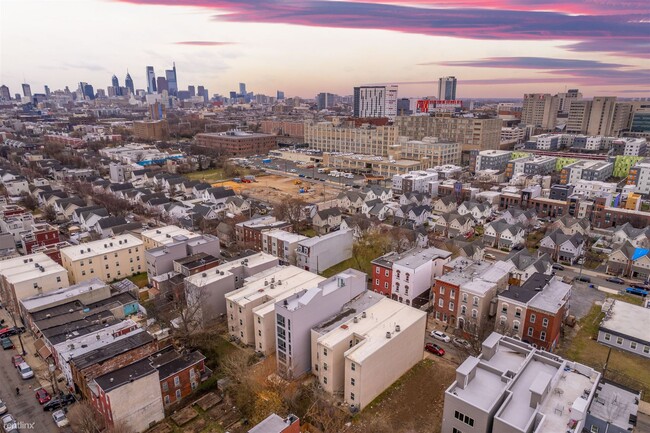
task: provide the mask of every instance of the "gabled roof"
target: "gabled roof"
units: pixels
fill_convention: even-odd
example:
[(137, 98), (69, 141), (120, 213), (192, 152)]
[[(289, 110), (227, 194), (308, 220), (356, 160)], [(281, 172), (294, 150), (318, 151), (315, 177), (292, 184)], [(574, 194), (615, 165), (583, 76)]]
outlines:
[(509, 224), (503, 220), (497, 220), (487, 224), (486, 227), (492, 227), (495, 231), (498, 234), (502, 233), (509, 230), (513, 234), (523, 230), (523, 228), (520, 223), (513, 224)]
[(155, 206), (168, 203), (170, 201), (169, 198), (165, 197), (160, 197), (162, 198), (153, 198), (147, 201), (147, 205), (148, 204), (151, 206)]
[(547, 253), (540, 256), (533, 255), (525, 249), (519, 251), (514, 251), (509, 254), (504, 261), (511, 261), (518, 270), (522, 271), (532, 266), (539, 272), (543, 273), (546, 272), (551, 261)]
[[(204, 217), (209, 214), (212, 210), (213, 209), (207, 206), (197, 204), (193, 207), (192, 211), (196, 214), (200, 215)], [(222, 224), (221, 222), (220, 225)]]
[(548, 238), (552, 240), (555, 245), (561, 245), (568, 241), (576, 248), (583, 243), (584, 243), (584, 239), (582, 235), (577, 233), (572, 235), (568, 235), (563, 232), (559, 229), (558, 229), (546, 235), (544, 239)]
[(587, 219), (583, 218), (578, 218), (572, 217), (569, 215), (565, 215), (557, 221), (563, 225), (563, 226), (568, 228), (573, 226), (575, 225), (579, 225), (585, 229), (589, 228), (589, 223)]
[(207, 190), (207, 193), (215, 199), (224, 198), (230, 197), (235, 195), (235, 192), (231, 189), (227, 189), (223, 187), (215, 187)]
[(411, 209), (410, 209), (409, 213), (413, 211), (414, 215), (419, 216), (423, 214), (425, 212), (430, 212), (430, 206), (424, 205), (419, 205), (421, 206), (416, 206)]
[(101, 229), (104, 229), (120, 225), (123, 225), (127, 223), (124, 217), (122, 216), (108, 216), (110, 217), (103, 218), (99, 220), (98, 224)]
[(87, 212), (92, 211), (103, 209), (105, 210), (105, 208), (101, 206), (87, 206), (83, 207), (80, 207), (74, 210), (73, 212), (77, 217), (81, 216)]
[(466, 201), (460, 204), (460, 206), (462, 206), (466, 208), (471, 211), (475, 208), (477, 208), (480, 212), (484, 212), (490, 208), (490, 206), (486, 203), (481, 203), (473, 201)]
[(342, 213), (339, 208), (335, 207), (325, 209), (317, 212), (316, 215), (318, 215), (321, 220), (327, 220), (330, 216), (334, 216), (335, 217), (341, 215)]
[(614, 232), (623, 231), (628, 239), (635, 239), (642, 236), (646, 234), (647, 228), (636, 228), (632, 226), (628, 221), (626, 223), (614, 230)]
[(636, 260), (641, 257), (648, 254), (649, 250), (648, 249), (638, 248), (633, 245), (627, 240), (623, 245), (612, 253), (613, 254), (618, 251), (622, 252), (628, 260)]
[(449, 195), (448, 195), (437, 200), (436, 202), (441, 202), (445, 205), (448, 205), (454, 203), (454, 204), (456, 203), (456, 199), (453, 196)]
[(235, 196), (230, 196), (232, 197), (228, 197), (226, 201), (227, 204), (233, 204), (237, 207), (241, 207), (245, 202), (245, 200), (239, 197)]
[(109, 217), (109, 213), (106, 208), (100, 207), (99, 208), (86, 211), (81, 213), (81, 217), (85, 220), (87, 220), (90, 216), (95, 215), (101, 217)]
[(198, 191), (201, 191), (206, 190), (211, 188), (211, 186), (209, 183), (201, 182), (197, 184), (192, 187)]

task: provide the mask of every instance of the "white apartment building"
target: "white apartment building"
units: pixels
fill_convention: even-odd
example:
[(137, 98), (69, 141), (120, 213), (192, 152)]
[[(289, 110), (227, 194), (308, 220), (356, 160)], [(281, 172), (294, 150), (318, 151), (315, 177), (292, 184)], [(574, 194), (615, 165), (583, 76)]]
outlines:
[(394, 194), (402, 194), (412, 192), (427, 193), (429, 189), (429, 183), (438, 180), (438, 173), (429, 171), (412, 171), (406, 174), (395, 175), (392, 179), (392, 189)]
[(536, 150), (557, 150), (561, 141), (561, 134), (544, 134), (536, 137)]
[(69, 278), (65, 268), (60, 265), (43, 253), (35, 253), (30, 255), (17, 257), (0, 262), (0, 287), (2, 299), (6, 306), (11, 306), (17, 315), (19, 312), (19, 301), (26, 298), (60, 289), (69, 286)]
[(141, 237), (145, 251), (146, 250), (159, 247), (175, 242), (174, 237), (177, 236), (184, 236), (190, 239), (199, 235), (189, 230), (173, 225), (169, 225), (163, 227), (146, 230), (141, 233)]
[(617, 184), (615, 183), (595, 181), (579, 180), (573, 183), (575, 187), (572, 194), (580, 194), (588, 198), (592, 198), (604, 196), (612, 196), (612, 197), (616, 194), (616, 190)]
[(63, 267), (67, 269), (70, 281), (74, 284), (96, 277), (107, 282), (124, 278), (146, 271), (146, 266), (144, 255), (143, 241), (130, 234), (122, 235), (64, 248), (60, 250)]
[(408, 305), (412, 305), (414, 299), (429, 290), (435, 277), (442, 275), (444, 265), (450, 262), (452, 253), (448, 251), (435, 248), (420, 248), (418, 247), (399, 255), (392, 263), (392, 298)]
[(295, 233), (290, 232), (280, 229), (275, 229), (262, 232), (262, 252), (278, 257), (283, 264), (289, 264), (296, 265), (297, 261), (297, 257), (296, 250), (300, 241), (308, 239), (308, 237)]
[(440, 140), (436, 137), (425, 137), (420, 140), (410, 140), (406, 137), (400, 137), (399, 142), (400, 146), (399, 155), (394, 155), (393, 159), (404, 159), (420, 161), (427, 160), (429, 166), (435, 166), (451, 164), (459, 164), (461, 160), (461, 145), (457, 142)]
[(630, 169), (627, 181), (627, 185), (634, 185), (634, 192), (642, 194), (650, 194), (650, 160), (646, 159), (638, 162)]
[(475, 433), (523, 433), (530, 432), (541, 433), (582, 432), (585, 425), (590, 403), (595, 397), (601, 374), (591, 368), (532, 347), (516, 339), (493, 333), (483, 342), (481, 354), (477, 357), (470, 356), (456, 369), (456, 379), (445, 392), (445, 398), (442, 423), (442, 431), (446, 433), (470, 432)]
[(501, 127), (501, 133), (500, 140), (502, 145), (507, 144), (515, 144), (521, 142), (525, 139), (526, 135), (526, 129), (517, 127)]
[(194, 319), (203, 326), (225, 314), (227, 310), (225, 295), (242, 287), (248, 278), (268, 269), (276, 267), (279, 263), (278, 258), (264, 253), (258, 253), (239, 260), (232, 261), (190, 276), (185, 279), (185, 297), (189, 308), (194, 314)]
[(393, 121), (397, 114), (397, 100), (398, 86), (393, 85), (387, 86), (360, 86), (354, 88), (354, 100), (353, 104), (354, 116), (358, 118), (386, 117)]
[(393, 126), (385, 126), (363, 125), (359, 127), (355, 127), (353, 122), (314, 122), (306, 121), (304, 127), (304, 141), (309, 144), (311, 148), (318, 149), (324, 152), (334, 152), (351, 153), (364, 155), (387, 156), (389, 148), (398, 142), (397, 128)]
[(351, 257), (352, 257), (353, 235), (353, 231), (342, 229), (320, 236), (310, 238), (300, 241), (296, 250), (297, 260), (297, 266), (303, 269), (318, 273), (323, 271)]
[(275, 348), (275, 303), (284, 299), (302, 290), (316, 285), (326, 278), (294, 266), (275, 266), (252, 276), (247, 279), (242, 287), (226, 294), (228, 329), (230, 335), (244, 344), (254, 346), (256, 350), (272, 352)]
[(312, 333), (312, 357), (313, 371), (324, 390), (334, 395), (342, 395), (345, 403), (361, 410), (406, 372), (421, 360), (426, 326), (426, 312), (411, 307), (387, 298), (384, 298), (339, 326), (323, 335)]

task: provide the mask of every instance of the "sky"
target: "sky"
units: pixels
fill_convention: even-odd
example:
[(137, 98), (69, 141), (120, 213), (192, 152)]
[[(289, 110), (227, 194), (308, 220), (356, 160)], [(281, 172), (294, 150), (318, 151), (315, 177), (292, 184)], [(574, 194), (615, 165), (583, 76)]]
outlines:
[(245, 81), (248, 91), (270, 95), (281, 89), (289, 96), (313, 97), (320, 92), (351, 95), (353, 86), (367, 84), (399, 84), (399, 97), (435, 96), (438, 77), (452, 75), (458, 78), (457, 98), (522, 97), (524, 93), (559, 92), (578, 87), (586, 96), (613, 95), (624, 97), (650, 97), (650, 0), (393, 0), (382, 2), (311, 0), (0, 0), (0, 83), (8, 85), (12, 94), (18, 93), (23, 80), (31, 84), (33, 93), (43, 92), (45, 83), (53, 90), (68, 86), (75, 90), (80, 80), (105, 89), (115, 73), (122, 84), (128, 69), (137, 88), (146, 88), (145, 67), (151, 64), (159, 76), (176, 61), (179, 87), (204, 85), (212, 93), (226, 94)]

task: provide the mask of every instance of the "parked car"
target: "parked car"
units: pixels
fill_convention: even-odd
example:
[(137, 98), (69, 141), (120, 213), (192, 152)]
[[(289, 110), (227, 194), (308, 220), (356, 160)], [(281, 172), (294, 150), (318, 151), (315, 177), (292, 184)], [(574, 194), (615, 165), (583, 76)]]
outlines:
[(643, 283), (630, 283), (629, 287), (641, 288), (639, 289), (648, 290), (649, 288), (649, 286)]
[(3, 428), (5, 432), (6, 433), (17, 433), (18, 431), (17, 424), (17, 420), (11, 414), (7, 414), (1, 418)]
[(59, 397), (54, 398), (43, 406), (43, 411), (52, 411), (60, 409), (65, 407), (75, 402), (76, 400), (73, 394), (66, 394), (62, 395), (57, 396)]
[(34, 377), (34, 373), (30, 366), (25, 362), (22, 362), (17, 368), (18, 371), (22, 379), (26, 380), (31, 378)]
[(610, 277), (606, 279), (606, 281), (617, 284), (624, 284), (625, 282), (622, 278), (618, 277)]
[(22, 356), (20, 355), (13, 355), (11, 359), (11, 361), (14, 367), (17, 368), (24, 360)]
[(442, 348), (435, 344), (431, 343), (426, 343), (425, 348), (425, 350), (429, 352), (438, 356), (444, 356), (445, 352)]
[(52, 415), (52, 417), (56, 425), (60, 428), (65, 427), (69, 425), (69, 422), (67, 418), (64, 410), (56, 410)]
[(35, 394), (36, 398), (41, 405), (46, 403), (50, 401), (51, 399), (51, 395), (44, 388), (40, 388), (36, 390)]
[(591, 278), (587, 276), (576, 276), (574, 279), (574, 281), (579, 281), (587, 283), (591, 283)]
[(0, 415), (3, 415), (8, 412), (6, 411), (8, 410), (5, 403), (1, 400), (0, 401)]
[(2, 337), (4, 338), (0, 339), (0, 343), (2, 346), (3, 350), (7, 350), (12, 349), (15, 347), (12, 341), (9, 337)]
[(485, 259), (494, 260), (496, 260), (496, 256), (490, 253), (485, 253), (484, 256)]
[(555, 262), (552, 266), (552, 269), (562, 271), (566, 270), (565, 269), (565, 267), (563, 265), (556, 263)]
[(471, 348), (471, 344), (468, 341), (461, 338), (454, 338), (453, 340), (453, 344), (457, 346), (465, 349), (469, 349)]
[(644, 297), (650, 294), (650, 291), (637, 287), (629, 287), (626, 289), (626, 293)]
[(439, 331), (431, 331), (430, 335), (434, 338), (445, 342), (449, 342), (452, 340), (451, 339), (448, 335), (443, 332)]

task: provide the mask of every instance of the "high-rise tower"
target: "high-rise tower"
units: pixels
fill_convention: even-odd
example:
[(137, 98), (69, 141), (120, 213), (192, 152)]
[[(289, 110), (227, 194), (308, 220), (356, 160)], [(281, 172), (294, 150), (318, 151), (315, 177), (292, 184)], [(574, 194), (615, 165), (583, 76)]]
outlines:
[(127, 70), (127, 74), (125, 78), (125, 87), (128, 88), (131, 93), (131, 94), (135, 94), (134, 88), (134, 84), (132, 79), (130, 75)]
[(456, 100), (456, 91), (457, 79), (451, 75), (447, 77), (442, 77), (439, 79), (438, 90), (438, 100)]
[(146, 68), (147, 86), (147, 92), (151, 94), (151, 93), (155, 93), (157, 89), (156, 84), (156, 79), (154, 70), (153, 66), (147, 66)]

